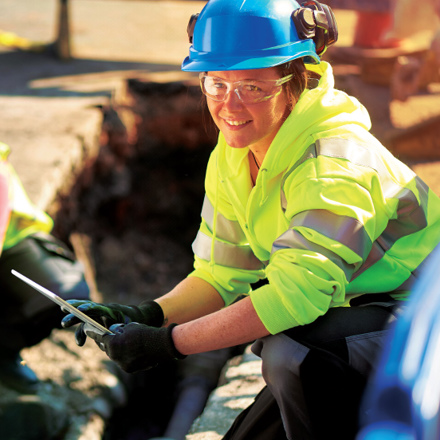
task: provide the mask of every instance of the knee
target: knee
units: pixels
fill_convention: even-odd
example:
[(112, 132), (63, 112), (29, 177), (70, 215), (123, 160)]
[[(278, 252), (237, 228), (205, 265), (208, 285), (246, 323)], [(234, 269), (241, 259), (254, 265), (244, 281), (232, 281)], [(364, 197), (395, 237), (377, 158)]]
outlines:
[(59, 294), (66, 300), (71, 299), (86, 300), (90, 299), (90, 290), (88, 285), (84, 278), (77, 280), (77, 282), (63, 286), (62, 293)]
[(262, 360), (262, 371), (263, 377), (267, 384), (272, 384), (276, 383), (281, 385), (299, 380), (299, 375), (300, 367), (308, 351), (305, 347), (284, 335), (274, 335), (262, 339), (261, 345), (260, 356)]
[(83, 269), (80, 263), (76, 262), (66, 268), (61, 277), (58, 277), (51, 282), (59, 284), (54, 288), (64, 300), (73, 299), (86, 300), (90, 298), (90, 289), (86, 281)]

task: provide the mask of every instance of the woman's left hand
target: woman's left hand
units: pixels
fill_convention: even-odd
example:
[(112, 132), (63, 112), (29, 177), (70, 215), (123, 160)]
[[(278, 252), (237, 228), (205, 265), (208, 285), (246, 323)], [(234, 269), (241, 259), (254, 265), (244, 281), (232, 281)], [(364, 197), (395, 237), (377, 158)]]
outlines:
[(91, 337), (106, 354), (126, 372), (131, 373), (150, 369), (164, 362), (185, 358), (186, 356), (178, 352), (174, 345), (172, 337), (172, 332), (176, 324), (172, 324), (168, 327), (159, 328), (133, 322), (126, 324), (114, 324), (108, 329), (114, 333), (113, 335), (101, 335), (87, 330), (87, 336)]

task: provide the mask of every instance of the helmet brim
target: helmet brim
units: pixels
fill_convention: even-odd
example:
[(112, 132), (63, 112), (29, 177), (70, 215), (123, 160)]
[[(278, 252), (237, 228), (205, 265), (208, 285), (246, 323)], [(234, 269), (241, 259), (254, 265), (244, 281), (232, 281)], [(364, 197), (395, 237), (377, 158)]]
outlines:
[(255, 69), (268, 68), (280, 65), (299, 58), (303, 58), (305, 63), (312, 64), (320, 64), (320, 59), (314, 51), (307, 50), (303, 52), (297, 53), (293, 56), (273, 56), (261, 58), (234, 58), (228, 57), (227, 60), (215, 59), (202, 59), (191, 60), (190, 56), (186, 57), (183, 62), (181, 68), (184, 71), (195, 72), (218, 71), (250, 70)]

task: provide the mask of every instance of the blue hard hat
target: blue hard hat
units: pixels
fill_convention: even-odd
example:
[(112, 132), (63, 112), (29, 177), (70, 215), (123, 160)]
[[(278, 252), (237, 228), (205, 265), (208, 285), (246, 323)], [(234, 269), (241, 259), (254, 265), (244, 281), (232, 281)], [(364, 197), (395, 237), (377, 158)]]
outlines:
[[(295, 0), (209, 0), (201, 12), (193, 16), (188, 26), (191, 45), (189, 55), (182, 63), (182, 70), (194, 72), (256, 69), (276, 66), (298, 58), (305, 58), (305, 62), (320, 63), (319, 54), (337, 39), (337, 29), (333, 14), (328, 6), (322, 5), (315, 1), (307, 2), (313, 5), (302, 8)], [(331, 35), (331, 40), (320, 53), (316, 47), (315, 29), (319, 32)], [(330, 22), (330, 29), (322, 30), (328, 27)]]

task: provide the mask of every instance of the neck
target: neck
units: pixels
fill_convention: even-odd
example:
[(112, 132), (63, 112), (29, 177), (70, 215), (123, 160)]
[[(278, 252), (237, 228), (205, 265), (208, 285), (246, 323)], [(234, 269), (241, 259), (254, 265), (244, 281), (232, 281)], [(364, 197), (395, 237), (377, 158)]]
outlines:
[(254, 153), (251, 150), (250, 152), (251, 154), (255, 164), (258, 170), (260, 169), (261, 163), (256, 157)]
[(261, 162), (259, 162), (252, 151), (253, 150), (249, 150), (248, 156), (250, 173), (251, 178), (253, 185), (255, 185), (258, 173), (259, 173)]
[(258, 151), (258, 150), (253, 148), (249, 148), (250, 155), (251, 155), (258, 169), (260, 169), (261, 165), (262, 164), (266, 154), (266, 152)]

